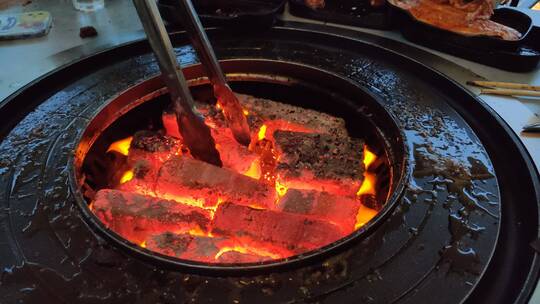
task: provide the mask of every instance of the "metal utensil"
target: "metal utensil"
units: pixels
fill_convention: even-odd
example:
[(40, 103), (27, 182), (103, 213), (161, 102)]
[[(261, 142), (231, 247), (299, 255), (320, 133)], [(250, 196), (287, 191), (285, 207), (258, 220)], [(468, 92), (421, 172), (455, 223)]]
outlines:
[(540, 132), (540, 123), (531, 123), (533, 124), (528, 124), (524, 126), (523, 127), (522, 131), (527, 132)]
[(218, 166), (222, 165), (219, 154), (217, 150), (209, 128), (204, 122), (203, 117), (197, 111), (194, 106), (194, 102), (185, 79), (182, 73), (174, 52), (168, 35), (158, 10), (155, 0), (133, 0), (134, 4), (150, 44), (157, 59), (162, 75), (164, 81), (168, 88), (175, 110), (180, 132), (193, 157)]
[(207, 73), (214, 90), (214, 94), (223, 111), (226, 120), (236, 140), (241, 144), (247, 146), (250, 142), (250, 129), (240, 103), (228, 84), (213, 49), (201, 23), (195, 10), (191, 0), (178, 0), (177, 5), (178, 11), (184, 26), (192, 44), (197, 52), (201, 62)]

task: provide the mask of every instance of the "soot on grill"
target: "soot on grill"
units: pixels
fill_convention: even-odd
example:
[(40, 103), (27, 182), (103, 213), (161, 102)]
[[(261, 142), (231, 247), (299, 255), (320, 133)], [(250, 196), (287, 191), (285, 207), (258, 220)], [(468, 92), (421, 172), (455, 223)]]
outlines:
[(388, 175), (384, 153), (375, 153), (362, 139), (350, 136), (343, 119), (321, 112), (247, 95), (239, 95), (252, 132), (251, 144), (247, 147), (238, 144), (227, 126), (220, 108), (213, 103), (199, 102), (197, 107), (210, 127), (223, 163), (222, 168), (194, 159), (181, 139), (174, 114), (166, 110), (160, 113), (160, 120), (146, 126), (142, 124), (133, 134), (110, 143), (104, 155), (91, 155), (88, 159), (94, 159), (84, 184), (85, 192), (91, 210), (107, 227), (132, 243), (163, 255), (204, 263), (254, 263), (287, 258), (321, 248), (349, 235), (370, 221), (383, 206), (388, 194)]

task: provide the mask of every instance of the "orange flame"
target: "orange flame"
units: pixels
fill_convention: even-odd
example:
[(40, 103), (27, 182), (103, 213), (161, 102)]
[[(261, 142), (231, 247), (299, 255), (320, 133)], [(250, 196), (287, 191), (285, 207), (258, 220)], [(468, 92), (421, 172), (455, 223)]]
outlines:
[(370, 151), (366, 144), (364, 147), (364, 157), (363, 161), (366, 170), (364, 180), (362, 184), (357, 193), (358, 196), (366, 194), (370, 194), (374, 195), (376, 192), (375, 184), (376, 186), (376, 179), (377, 179), (375, 174), (367, 171), (377, 158), (376, 154)]
[(120, 180), (120, 184), (123, 184), (131, 180), (134, 176), (134, 172), (131, 170), (127, 170), (122, 176)]
[(195, 236), (209, 236), (208, 233), (206, 233), (199, 228), (197, 227), (198, 228), (193, 228), (188, 231), (188, 234)]
[(247, 116), (249, 115), (249, 111), (248, 111), (244, 109), (243, 108), (243, 113), (246, 117)]
[(190, 196), (180, 196), (164, 193), (158, 196), (160, 197), (167, 200), (172, 200), (178, 202), (195, 207), (204, 208), (205, 208), (205, 202), (206, 202), (204, 198), (194, 198)]
[(239, 246), (236, 246), (232, 247), (224, 247), (219, 250), (219, 252), (213, 257), (217, 260), (220, 256), (227, 252), (229, 252), (233, 251), (245, 254), (249, 252), (244, 248)]
[(146, 248), (146, 240), (144, 241), (139, 244), (140, 247), (145, 248)]
[[(364, 158), (363, 162), (366, 170), (363, 182), (357, 193), (357, 196), (368, 195), (376, 195), (376, 186), (377, 176), (373, 173), (367, 171), (377, 158), (376, 154), (370, 151), (366, 145), (364, 148)], [(358, 229), (364, 225), (372, 219), (377, 213), (377, 211), (369, 208), (361, 204), (359, 210), (357, 214), (356, 220), (355, 229)]]
[(367, 145), (365, 146), (364, 147), (364, 157), (363, 162), (365, 166), (366, 170), (377, 158), (377, 156), (372, 152), (368, 149)]
[(238, 252), (244, 254), (252, 254), (265, 257), (268, 257), (272, 259), (277, 259), (281, 258), (281, 256), (270, 251), (265, 250), (262, 248), (249, 247), (247, 246), (233, 245), (235, 246), (226, 246), (220, 249), (216, 254), (214, 258), (217, 260), (220, 257), (225, 253), (228, 252), (233, 252), (231, 251)]
[(280, 182), (280, 181), (276, 179), (275, 184), (275, 188), (279, 198), (283, 197), (287, 192), (288, 191), (288, 187)]
[(127, 156), (129, 152), (130, 147), (133, 137), (129, 137), (125, 138), (112, 143), (109, 147), (106, 152), (115, 151), (123, 155)]
[(377, 211), (369, 208), (363, 205), (360, 205), (360, 207), (358, 211), (356, 219), (355, 230), (358, 229), (364, 225), (372, 219), (377, 213)]
[(258, 159), (257, 159), (253, 161), (247, 171), (242, 174), (244, 175), (255, 179), (259, 179), (261, 175), (260, 164)]
[(260, 128), (258, 132), (258, 140), (260, 141), (264, 139), (265, 139), (266, 135), (267, 127), (267, 125), (263, 124)]
[(375, 174), (366, 171), (365, 175), (364, 180), (360, 188), (357, 193), (358, 196), (368, 194), (372, 194), (372, 195), (376, 194), (375, 187), (376, 178)]

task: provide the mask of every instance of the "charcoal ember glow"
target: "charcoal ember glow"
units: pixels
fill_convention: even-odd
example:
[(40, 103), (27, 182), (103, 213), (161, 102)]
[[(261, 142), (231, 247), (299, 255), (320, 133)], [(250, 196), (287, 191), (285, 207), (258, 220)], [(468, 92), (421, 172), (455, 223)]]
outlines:
[(312, 9), (317, 10), (315, 9), (320, 9), (325, 7), (325, 0), (306, 0), (304, 1), (306, 5)]
[(144, 131), (139, 131), (134, 134), (129, 151), (127, 163), (134, 170), (135, 174), (138, 178), (145, 178), (148, 176), (149, 179), (155, 178), (158, 170), (162, 164), (173, 156), (176, 155), (186, 154), (187, 150), (183, 147), (181, 141), (169, 136), (158, 133), (160, 132)]
[(232, 201), (238, 204), (256, 206), (262, 208), (268, 208), (274, 205), (276, 198), (275, 190), (271, 187), (254, 179), (227, 169), (217, 167), (207, 163), (193, 159), (184, 157), (175, 157), (164, 163), (159, 173), (155, 187), (156, 194), (163, 197), (183, 196), (188, 195), (194, 197), (203, 197), (213, 202), (217, 202), (220, 199)]
[(164, 112), (162, 115), (162, 122), (164, 126), (167, 135), (171, 136), (178, 139), (182, 139), (182, 137), (179, 131), (176, 116), (173, 112)]
[(101, 190), (97, 192), (94, 202), (92, 205), (93, 211), (101, 220), (108, 227), (132, 242), (139, 244), (147, 239), (148, 235), (170, 231), (189, 231), (194, 229), (200, 231), (208, 231), (210, 223), (211, 216), (209, 212), (203, 209), (194, 207), (176, 202), (141, 195), (129, 192), (125, 192), (116, 190)]
[(287, 249), (297, 253), (316, 248), (329, 244), (344, 236), (339, 227), (323, 220), (313, 219), (302, 215), (291, 213), (262, 209), (257, 209), (226, 202), (218, 206), (213, 222), (213, 234), (217, 235), (237, 237), (248, 236), (257, 240), (282, 245)]
[(217, 149), (220, 153), (221, 159), (223, 163), (223, 167), (238, 172), (246, 172), (249, 168), (250, 164), (258, 158), (258, 155), (250, 151), (247, 147), (238, 144), (229, 128), (223, 127), (225, 128), (211, 128), (212, 135), (215, 140)]
[(277, 206), (279, 210), (286, 212), (312, 216), (329, 221), (339, 226), (344, 233), (349, 233), (354, 230), (356, 222), (356, 217), (361, 206), (360, 202), (356, 199), (333, 195), (329, 193), (311, 190), (289, 189), (279, 201)]
[(256, 254), (238, 252), (233, 250), (234, 251), (229, 251), (225, 252), (219, 256), (216, 260), (220, 263), (252, 263), (264, 261), (270, 259), (267, 257), (263, 257), (255, 255)]
[[(217, 149), (220, 153), (221, 160), (224, 168), (228, 168), (237, 172), (245, 172), (249, 169), (250, 165), (258, 156), (258, 155), (250, 151), (247, 147), (238, 144), (227, 124), (223, 115), (222, 112), (214, 110), (214, 107), (204, 106), (199, 106), (198, 109), (205, 115), (207, 124), (210, 126), (212, 136), (215, 141)], [(172, 114), (165, 112), (162, 116), (162, 120), (164, 124), (167, 134), (179, 138), (179, 134), (176, 119), (176, 117)]]
[(229, 239), (221, 237), (195, 236), (197, 235), (184, 234), (165, 233), (154, 235), (149, 238), (146, 243), (146, 248), (158, 252), (162, 254), (179, 258), (209, 263), (242, 263), (259, 262), (268, 259), (268, 257), (260, 256), (253, 253), (247, 253), (236, 251), (230, 247), (231, 242)]
[(279, 157), (276, 170), (277, 174), (287, 181), (288, 187), (303, 188), (307, 185), (311, 189), (349, 196), (354, 196), (362, 184), (365, 167), (363, 161), (364, 144), (362, 140), (348, 137), (338, 137), (325, 134), (303, 133), (277, 130), (274, 134), (275, 146)]
[(325, 246), (349, 234), (369, 221), (378, 212), (361, 203), (369, 196), (375, 198), (376, 174), (368, 170), (377, 156), (365, 149), (364, 141), (349, 136), (343, 119), (326, 114), (269, 100), (240, 95), (240, 99), (252, 130), (250, 146), (246, 147), (237, 143), (219, 107), (212, 104), (196, 104), (210, 128), (224, 166), (218, 167), (192, 158), (188, 150), (183, 146), (175, 115), (162, 112), (163, 131), (139, 131), (129, 138), (112, 144), (110, 149), (122, 155), (127, 167), (112, 184), (116, 190), (101, 190), (93, 204), (93, 210), (106, 225), (127, 239), (151, 250), (173, 257), (207, 263), (249, 263), (286, 258)]

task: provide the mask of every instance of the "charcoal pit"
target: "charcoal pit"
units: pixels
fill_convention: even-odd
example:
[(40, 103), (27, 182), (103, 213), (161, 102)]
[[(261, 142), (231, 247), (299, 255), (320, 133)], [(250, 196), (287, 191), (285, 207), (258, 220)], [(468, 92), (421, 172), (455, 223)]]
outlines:
[[(382, 107), (376, 97), (345, 79), (322, 70), (298, 64), (265, 60), (236, 61), (232, 60), (223, 64), (229, 74), (233, 89), (238, 92), (252, 130), (252, 142), (248, 148), (237, 144), (227, 128), (200, 66), (190, 66), (184, 71), (191, 85), (192, 92), (213, 133), (224, 164), (221, 168), (193, 159), (181, 142), (174, 116), (169, 113), (169, 97), (158, 76), (134, 85), (109, 102), (90, 123), (76, 151), (75, 171), (84, 201), (79, 199), (81, 207), (102, 232), (118, 244), (150, 259), (157, 257), (174, 265), (200, 267), (215, 269), (257, 269), (301, 262), (326, 255), (337, 248), (365, 237), (393, 208), (403, 189), (407, 170), (403, 137), (394, 120)], [(365, 109), (360, 112), (353, 111), (352, 104), (362, 104)], [(164, 240), (182, 240), (171, 248)], [(321, 80), (327, 82), (324, 87), (314, 85)], [(222, 259), (224, 253), (237, 257)]]

